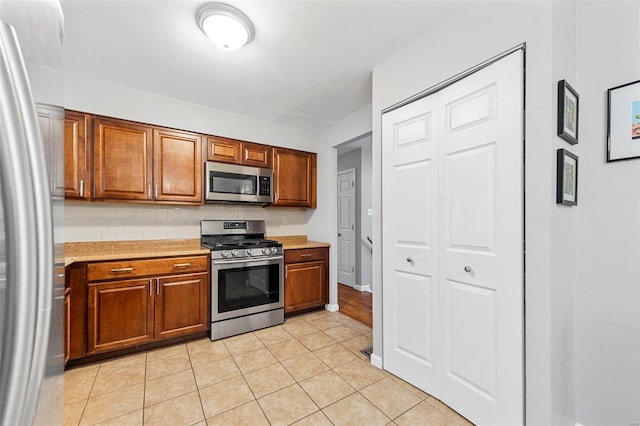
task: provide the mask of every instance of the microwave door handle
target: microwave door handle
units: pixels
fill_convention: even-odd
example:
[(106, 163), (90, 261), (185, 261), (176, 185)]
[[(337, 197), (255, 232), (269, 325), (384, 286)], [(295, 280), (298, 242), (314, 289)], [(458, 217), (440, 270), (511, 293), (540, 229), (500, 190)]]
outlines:
[(50, 192), (41, 134), (25, 67), (13, 27), (0, 20), (0, 50), (3, 54), (0, 58), (0, 91), (3, 95), (3, 102), (0, 106), (0, 121), (11, 125), (0, 127), (0, 182), (5, 213), (5, 244), (11, 248), (6, 265), (6, 283), (12, 288), (6, 294), (3, 323), (5, 330), (1, 337), (2, 355), (0, 362), (0, 400), (3, 406), (0, 415), (0, 424), (32, 424), (45, 369), (51, 317), (53, 278), (53, 231)]

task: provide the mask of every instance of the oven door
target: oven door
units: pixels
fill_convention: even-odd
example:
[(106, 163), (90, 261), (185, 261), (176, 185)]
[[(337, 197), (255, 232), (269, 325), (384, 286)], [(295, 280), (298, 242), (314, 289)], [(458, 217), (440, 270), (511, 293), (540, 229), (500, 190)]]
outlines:
[(280, 308), (284, 307), (284, 279), (283, 275), (284, 261), (282, 256), (261, 259), (223, 260), (212, 260), (212, 322), (224, 320)]

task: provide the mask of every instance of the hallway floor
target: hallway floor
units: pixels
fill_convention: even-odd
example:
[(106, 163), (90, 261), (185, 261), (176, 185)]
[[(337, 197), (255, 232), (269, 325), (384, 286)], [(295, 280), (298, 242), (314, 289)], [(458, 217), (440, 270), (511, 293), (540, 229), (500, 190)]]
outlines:
[(373, 324), (372, 319), (372, 293), (364, 291), (362, 292), (344, 284), (338, 284), (338, 304), (340, 308), (340, 312), (349, 317), (366, 325), (371, 328)]
[(65, 372), (65, 424), (144, 425), (158, 424), (171, 425), (332, 425), (467, 425), (471, 424), (439, 401), (396, 377), (372, 366), (360, 350), (373, 344), (370, 328), (341, 314), (319, 311), (289, 319), (282, 325), (213, 342), (203, 339), (72, 369)]

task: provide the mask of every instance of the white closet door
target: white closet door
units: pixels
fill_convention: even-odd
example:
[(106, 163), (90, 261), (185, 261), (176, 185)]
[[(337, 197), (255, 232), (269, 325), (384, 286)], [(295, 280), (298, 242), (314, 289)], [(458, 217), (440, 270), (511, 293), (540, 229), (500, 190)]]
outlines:
[(385, 368), (443, 401), (475, 424), (523, 424), (523, 141), (523, 107), (522, 52), (518, 51), (431, 96), (385, 114), (382, 121), (383, 171), (383, 360)]
[(521, 424), (523, 420), (523, 154), (522, 130), (523, 104), (522, 52), (519, 51), (441, 91), (439, 101), (442, 123), (439, 141), (440, 187), (440, 232), (441, 349), (444, 370), (441, 399), (476, 424), (507, 425)]
[(437, 268), (438, 261), (437, 256), (437, 171), (434, 159), (437, 153), (436, 149), (437, 121), (434, 110), (438, 99), (434, 96), (422, 99), (383, 116), (383, 235), (384, 239), (383, 250), (384, 267), (383, 272), (383, 331), (384, 335), (383, 356), (385, 369), (432, 394), (440, 394), (440, 376), (438, 331), (439, 327), (439, 298)]

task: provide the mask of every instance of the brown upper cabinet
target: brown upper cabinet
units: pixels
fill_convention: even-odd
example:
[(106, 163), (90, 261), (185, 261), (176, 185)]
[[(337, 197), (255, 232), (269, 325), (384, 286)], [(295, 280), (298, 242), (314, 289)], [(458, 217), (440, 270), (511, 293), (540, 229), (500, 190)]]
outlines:
[(161, 128), (115, 119), (95, 117), (93, 121), (94, 189), (94, 199), (115, 200), (153, 201), (173, 203), (198, 204), (202, 203), (202, 185), (201, 136), (193, 133)]
[(316, 170), (317, 154), (283, 148), (273, 147), (274, 191), (274, 206), (286, 206), (316, 208)]
[[(273, 168), (274, 206), (316, 208), (316, 169), (317, 155), (313, 153), (214, 136), (205, 136), (195, 133), (113, 118), (97, 116), (74, 111), (65, 111), (64, 127), (65, 160), (64, 165), (64, 198), (106, 201), (119, 201), (141, 203), (186, 204), (203, 204), (203, 155), (210, 161), (247, 165), (264, 168)], [(48, 115), (42, 113), (44, 122)]]
[(154, 200), (161, 201), (179, 201), (199, 204), (202, 200), (202, 137), (197, 134), (165, 129), (156, 129), (154, 131)]
[(72, 111), (65, 111), (64, 132), (64, 168), (65, 198), (91, 200), (92, 178), (91, 168), (90, 127), (91, 122), (88, 114)]
[(152, 200), (152, 167), (153, 131), (151, 126), (101, 117), (97, 117), (93, 119), (94, 177), (94, 199), (129, 200)]
[(272, 148), (269, 146), (227, 138), (215, 136), (207, 136), (207, 159), (212, 161), (248, 165), (266, 168), (271, 168)]

